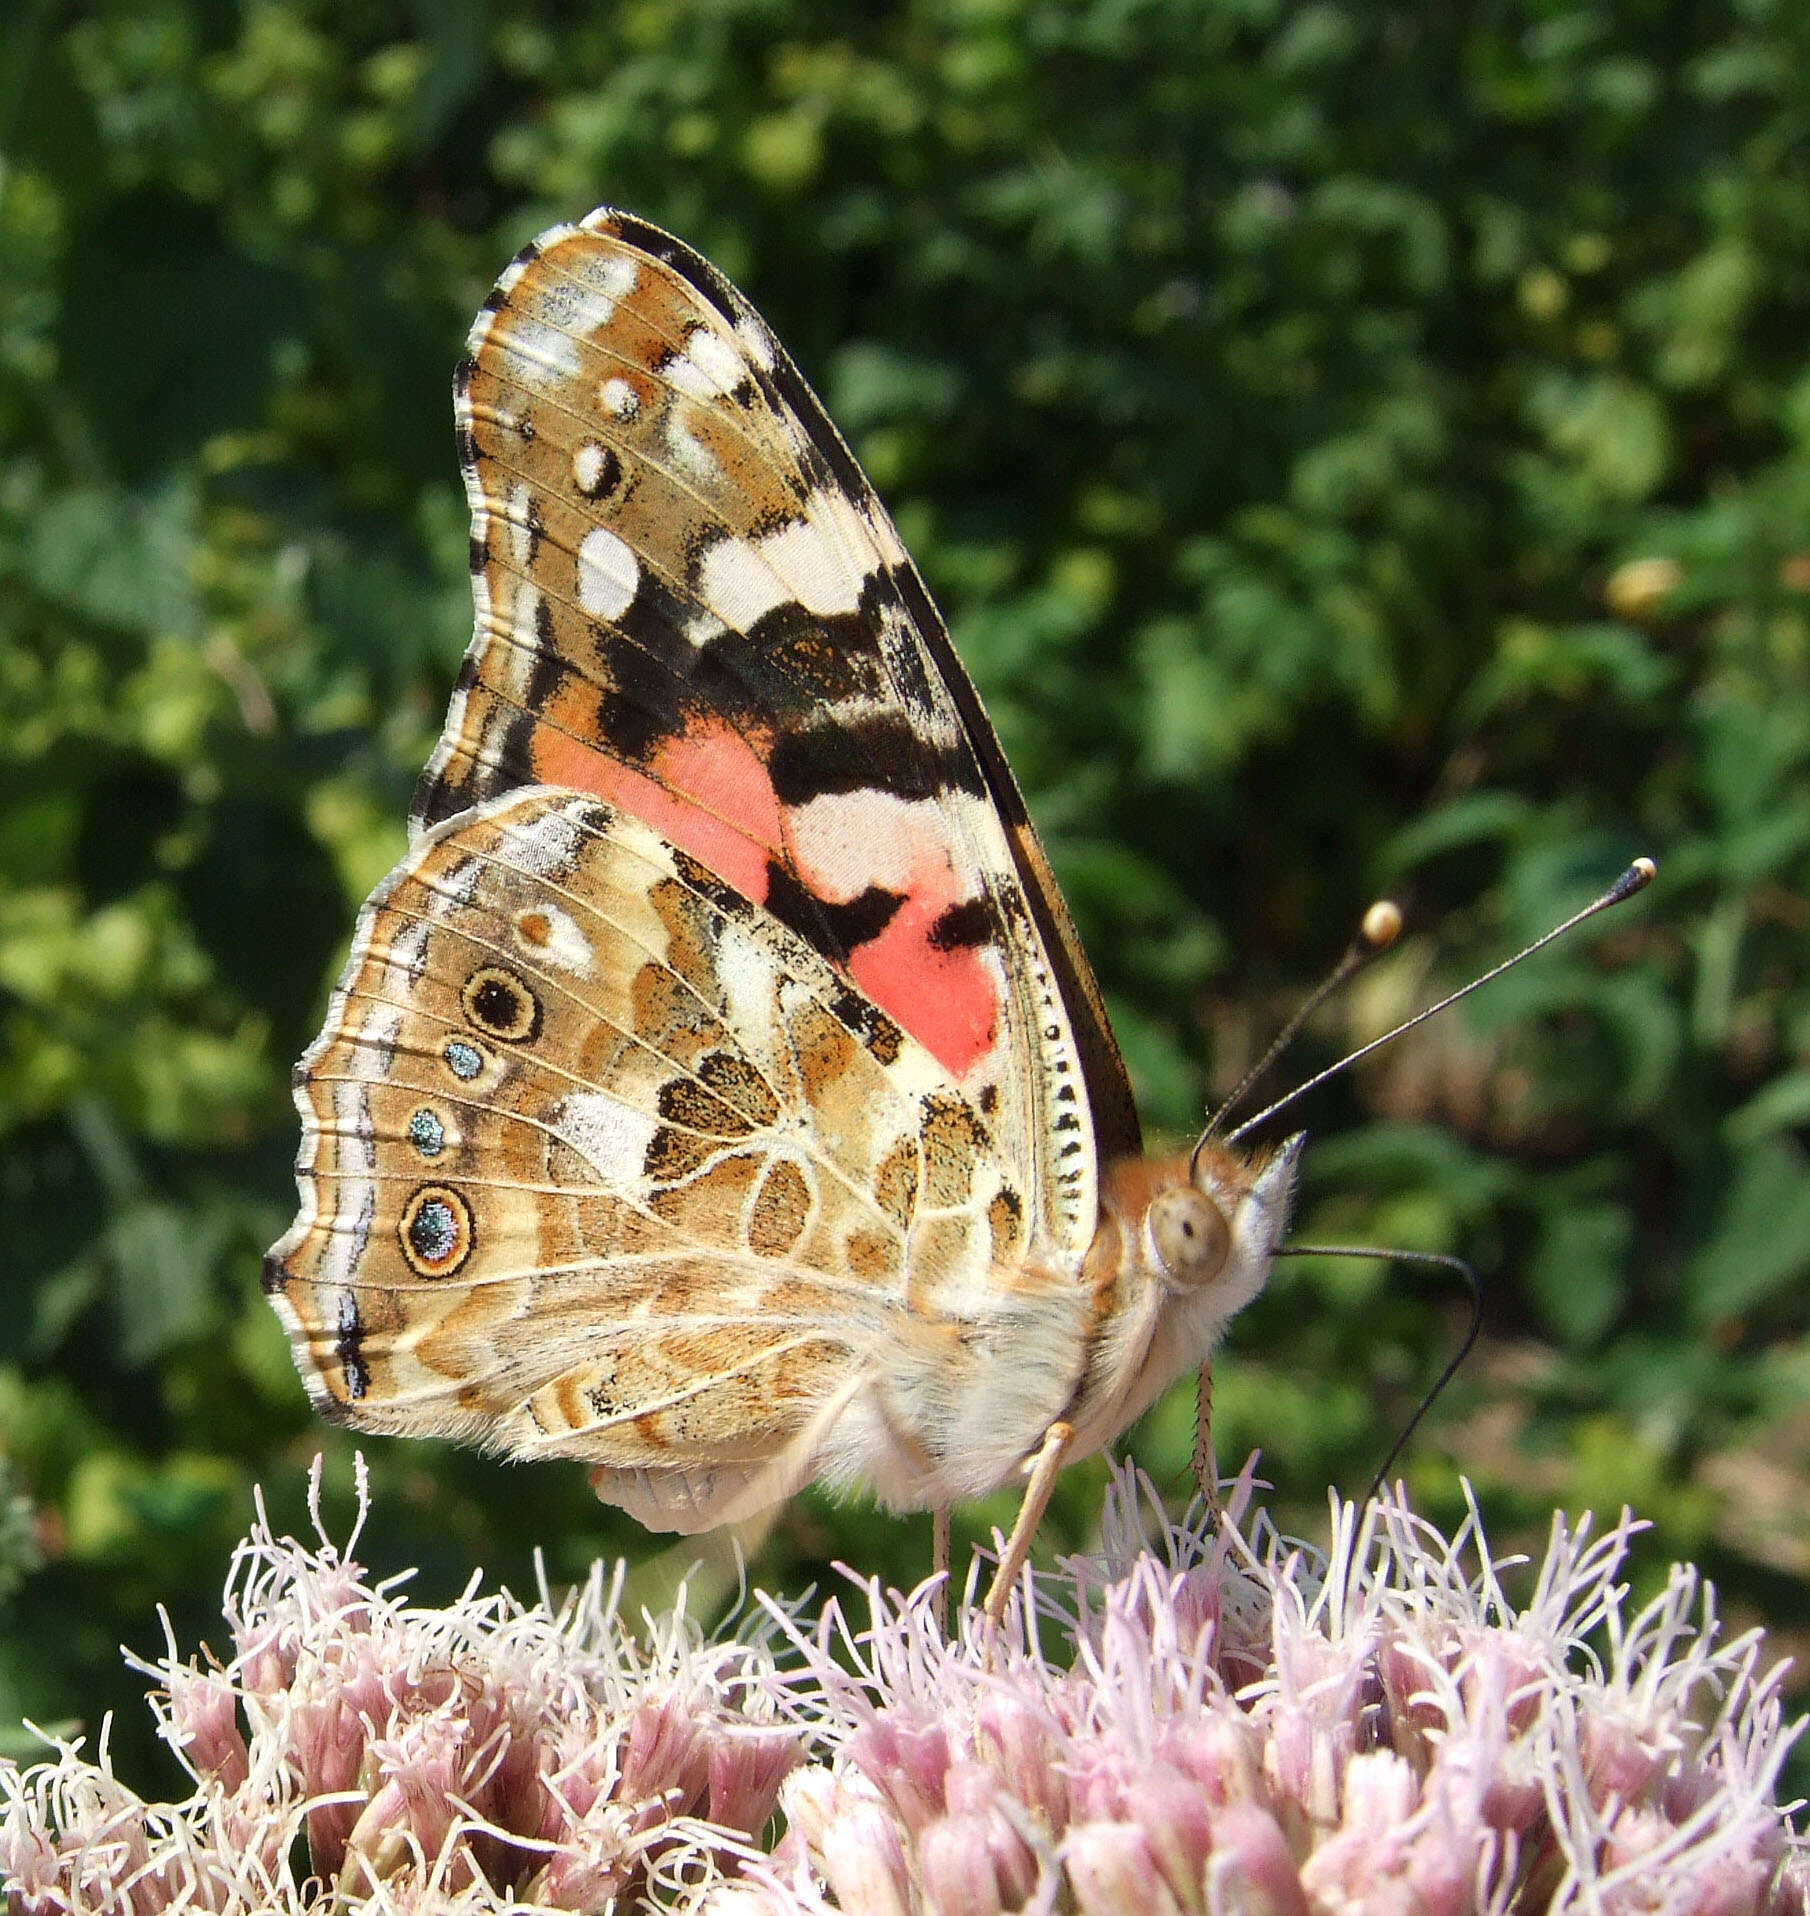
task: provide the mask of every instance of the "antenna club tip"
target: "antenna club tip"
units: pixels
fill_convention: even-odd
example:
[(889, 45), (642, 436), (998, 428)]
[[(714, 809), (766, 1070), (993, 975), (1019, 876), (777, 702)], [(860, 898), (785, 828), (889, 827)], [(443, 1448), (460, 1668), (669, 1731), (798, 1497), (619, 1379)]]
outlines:
[(1643, 890), (1656, 876), (1657, 867), (1655, 861), (1649, 857), (1642, 856), (1635, 859), (1605, 897), (1604, 903), (1612, 904), (1621, 902)]
[(1403, 916), (1399, 907), (1391, 900), (1379, 899), (1368, 907), (1361, 922), (1361, 933), (1365, 943), (1377, 952), (1384, 951), (1394, 944), (1403, 929)]

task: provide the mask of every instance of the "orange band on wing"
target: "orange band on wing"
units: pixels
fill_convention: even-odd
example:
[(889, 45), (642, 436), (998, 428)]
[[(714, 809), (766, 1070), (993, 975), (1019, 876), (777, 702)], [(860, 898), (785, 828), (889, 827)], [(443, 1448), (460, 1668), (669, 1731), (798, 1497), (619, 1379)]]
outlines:
[(930, 1050), (960, 1082), (995, 1046), (998, 1003), (996, 986), (979, 954), (970, 948), (938, 949), (929, 936), (943, 908), (934, 898), (909, 897), (883, 931), (851, 953), (848, 970), (862, 991)]
[(655, 778), (550, 727), (535, 736), (532, 759), (536, 776), (544, 783), (597, 794), (645, 822), (754, 902), (765, 903), (768, 888), (767, 861), (780, 854), (780, 812), (765, 766), (749, 744), (726, 725), (714, 722), (662, 745), (652, 760)]

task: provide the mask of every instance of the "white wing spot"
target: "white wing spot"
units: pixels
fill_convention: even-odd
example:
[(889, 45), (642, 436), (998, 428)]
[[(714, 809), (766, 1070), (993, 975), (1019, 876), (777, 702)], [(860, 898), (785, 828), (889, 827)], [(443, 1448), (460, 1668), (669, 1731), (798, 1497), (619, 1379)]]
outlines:
[(962, 795), (947, 792), (939, 799), (908, 800), (872, 789), (821, 795), (786, 811), (786, 831), (801, 873), (824, 898), (839, 903), (873, 886), (907, 895), (932, 882), (951, 904), (978, 891), (978, 881), (970, 876), (964, 890), (953, 869), (952, 845), (977, 841), (967, 834), (985, 832), (987, 820), (961, 817)]
[(575, 484), (582, 493), (589, 495), (595, 492), (601, 480), (606, 461), (606, 449), (596, 440), (585, 440), (575, 448), (572, 459), (572, 467)]
[(334, 1086), (332, 1100), (341, 1178), (350, 1182), (360, 1176), (374, 1175), (376, 1167), (376, 1147), (370, 1108), (368, 1083), (379, 1079), (368, 1080), (361, 1074), (342, 1079)]
[(587, 532), (580, 545), (577, 562), (577, 596), (581, 607), (595, 618), (617, 620), (632, 603), (639, 587), (640, 567), (634, 552), (622, 539), (606, 528), (596, 527)]
[(531, 559), (532, 532), (530, 523), (534, 500), (533, 491), (527, 483), (519, 481), (510, 487), (505, 514), (507, 524), (511, 558), (517, 569), (526, 569)]
[(418, 920), (408, 924), (391, 937), (387, 955), (390, 966), (399, 972), (404, 983), (410, 985), (418, 982), (425, 964), (428, 927), (426, 920)]
[(640, 410), (640, 400), (630, 383), (619, 377), (611, 377), (602, 382), (599, 392), (599, 401), (606, 413), (620, 420), (632, 420)]
[(763, 324), (751, 315), (744, 315), (736, 321), (735, 330), (749, 356), (762, 370), (770, 373), (776, 364), (773, 340)]
[(639, 271), (636, 261), (626, 254), (587, 250), (574, 253), (569, 260), (562, 252), (561, 261), (574, 277), (612, 301), (619, 301), (632, 293), (638, 281)]
[(527, 824), (511, 826), (505, 840), (505, 848), (511, 861), (538, 877), (552, 879), (567, 876), (576, 862), (583, 840), (583, 831), (564, 810), (554, 809), (545, 812)]
[(809, 518), (793, 521), (756, 541), (726, 540), (710, 548), (702, 562), (700, 584), (713, 609), (732, 626), (745, 632), (774, 607), (796, 602), (818, 617), (857, 611), (868, 574), (859, 566), (860, 556), (874, 552), (874, 531), (847, 500), (821, 490), (811, 498)]
[(695, 399), (709, 401), (732, 392), (745, 375), (742, 361), (732, 348), (705, 327), (698, 327), (688, 337), (685, 351), (672, 359), (664, 369), (665, 375), (676, 389)]
[(467, 857), (455, 864), (439, 879), (432, 881), (432, 889), (442, 899), (456, 906), (469, 906), (474, 898), (481, 874), (480, 862), (475, 858)]
[(536, 588), (523, 579), (517, 583), (508, 632), (508, 642), (502, 661), (502, 689), (519, 699), (525, 696), (531, 682), (535, 659), (542, 642), (536, 625), (541, 596)]
[(632, 1108), (602, 1092), (573, 1092), (561, 1100), (550, 1113), (551, 1127), (594, 1168), (602, 1186), (625, 1195), (638, 1194), (644, 1186), (644, 1167), (648, 1149), (660, 1125), (659, 1118)]
[(723, 1003), (723, 1021), (730, 1031), (741, 1035), (757, 1068), (763, 1061), (751, 1049), (761, 1037), (777, 1041), (783, 1029), (777, 1018), (780, 978), (771, 955), (739, 924), (730, 921), (723, 926), (714, 955), (714, 968)]
[(522, 384), (532, 388), (554, 385), (576, 377), (580, 369), (579, 342), (556, 326), (519, 312), (513, 315), (502, 342), (511, 375)]
[(773, 607), (789, 602), (793, 595), (762, 559), (758, 547), (741, 539), (729, 539), (711, 546), (702, 557), (698, 584), (712, 611), (728, 626), (746, 631)]
[(532, 310), (532, 317), (549, 328), (582, 338), (608, 324), (615, 314), (616, 299), (600, 288), (573, 280), (558, 280), (542, 285)]
[[(819, 493), (812, 503), (812, 518), (786, 525), (760, 541), (761, 557), (791, 584), (799, 601), (810, 611), (821, 615), (856, 611), (866, 575), (852, 565), (848, 544), (831, 521), (852, 516), (838, 496)], [(853, 528), (855, 553), (871, 544), (866, 526), (857, 521)]]
[(586, 975), (592, 971), (595, 955), (592, 944), (571, 916), (557, 906), (541, 904), (517, 912), (512, 927), (518, 946), (535, 960), (575, 974)]
[(670, 421), (667, 433), (668, 446), (677, 469), (686, 477), (698, 483), (709, 483), (721, 477), (721, 469), (715, 456), (682, 422), (675, 414)]
[(745, 366), (736, 351), (716, 333), (701, 328), (691, 335), (687, 344), (687, 356), (713, 384), (717, 392), (725, 395), (733, 391), (745, 378)]
[(682, 627), (683, 636), (694, 647), (699, 649), (724, 635), (729, 629), (720, 618), (708, 609), (700, 609), (687, 618)]
[(667, 362), (661, 370), (664, 378), (680, 393), (695, 400), (708, 401), (715, 395), (715, 389), (711, 382), (688, 356), (678, 355)]

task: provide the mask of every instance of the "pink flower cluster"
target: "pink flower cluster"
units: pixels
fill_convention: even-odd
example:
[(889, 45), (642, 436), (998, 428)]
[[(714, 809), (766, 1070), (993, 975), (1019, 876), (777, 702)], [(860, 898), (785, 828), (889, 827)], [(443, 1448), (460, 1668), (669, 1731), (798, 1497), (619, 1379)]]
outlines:
[(1288, 1549), (1264, 1525), (1172, 1527), (1140, 1480), (1125, 1472), (1107, 1500), (1105, 1559), (1073, 1560), (1055, 1577), (1028, 1576), (1000, 1641), (967, 1607), (956, 1642), (938, 1630), (927, 1592), (904, 1598), (865, 1587), (866, 1625), (856, 1628), (833, 1603), (809, 1638), (781, 1618), (798, 1651), (789, 1707), (828, 1758), (794, 1773), (780, 1793), (789, 1831), (767, 1864), (709, 1900), (717, 1916), (817, 1916), (831, 1908), (871, 1916), (989, 1916), (1028, 1910), (1116, 1916), (1500, 1916), (1517, 1911), (1763, 1916), (1810, 1913), (1810, 1861), (1774, 1796), (1791, 1739), (1757, 1632), (1720, 1644), (1712, 1600), (1694, 1571), (1677, 1567), (1660, 1597), (1631, 1616), (1621, 1575), (1636, 1524), (1626, 1517), (1599, 1540), (1559, 1519), (1525, 1607), (1510, 1603), (1474, 1512), (1450, 1543), (1396, 1499), (1358, 1511), (1335, 1503), (1331, 1558)]
[(407, 1607), (390, 1584), (373, 1586), (346, 1553), (274, 1538), (263, 1514), (235, 1557), (224, 1604), (236, 1654), (225, 1667), (202, 1668), (170, 1651), (151, 1666), (161, 1730), (196, 1784), (180, 1805), (147, 1804), (113, 1777), (104, 1742), (93, 1764), (70, 1745), (26, 1771), (0, 1763), (0, 1875), (8, 1916), (148, 1916), (149, 1912), (486, 1911), (522, 1904), (589, 1910), (721, 1879), (771, 1817), (779, 1783), (803, 1754), (798, 1736), (775, 1720), (771, 1663), (754, 1645), (706, 1643), (680, 1607), (639, 1644), (617, 1613), (620, 1579), (606, 1587), (600, 1568), (559, 1606), (474, 1594), (443, 1610)]
[(7, 1916), (134, 1916), (173, 1908), (245, 1916), (654, 1908), (739, 1916), (1482, 1916), (1810, 1916), (1810, 1856), (1777, 1800), (1778, 1772), (1793, 1739), (1757, 1631), (1722, 1642), (1710, 1592), (1687, 1567), (1639, 1609), (1624, 1583), (1632, 1519), (1597, 1537), (1560, 1519), (1517, 1607), (1473, 1513), (1449, 1542), (1397, 1497), (1359, 1511), (1335, 1503), (1329, 1557), (1287, 1546), (1250, 1507), (1248, 1469), (1224, 1525), (1170, 1524), (1143, 1480), (1122, 1472), (1107, 1498), (1101, 1553), (1023, 1579), (1003, 1632), (992, 1630), (969, 1595), (949, 1640), (928, 1585), (906, 1597), (863, 1584), (861, 1624), (835, 1599), (812, 1622), (768, 1600), (756, 1641), (708, 1642), (680, 1610), (631, 1634), (600, 1571), (559, 1606), (475, 1593), (444, 1610), (408, 1607), (331, 1546), (275, 1539), (261, 1516), (227, 1583), (232, 1662), (204, 1668), (170, 1651), (153, 1666), (160, 1723), (196, 1785), (181, 1804), (148, 1804), (73, 1745), (26, 1770), (0, 1763), (0, 1874)]

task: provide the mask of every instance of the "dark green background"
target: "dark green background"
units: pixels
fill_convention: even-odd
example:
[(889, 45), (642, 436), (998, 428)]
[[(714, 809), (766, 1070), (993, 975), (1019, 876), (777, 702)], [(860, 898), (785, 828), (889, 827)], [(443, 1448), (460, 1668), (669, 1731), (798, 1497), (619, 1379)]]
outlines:
[[(470, 624), (449, 378), (478, 299), (522, 240), (607, 199), (672, 226), (737, 277), (791, 345), (890, 501), (992, 709), (1087, 936), (1154, 1129), (1182, 1138), (1386, 889), (1407, 907), (1409, 936), (1297, 1049), (1284, 1083), (1543, 928), (1644, 850), (1662, 863), (1650, 895), (1312, 1099), (1302, 1234), (1460, 1251), (1482, 1272), (1489, 1333), (1404, 1464), (1417, 1499), (1449, 1521), (1468, 1472), (1503, 1542), (1539, 1540), (1554, 1502), (1652, 1517), (1645, 1574), (1688, 1554), (1787, 1647), (1810, 1634), (1810, 1204), (1810, 11), (1793, 0), (1738, 5), (1274, 4), (1266, 0), (939, 0), (864, 7), (669, 0), (591, 10), (483, 0), (10, 3), (0, 41), (0, 1433), (15, 1508), (0, 1532), (0, 1720), (95, 1721), (110, 1703), (128, 1776), (159, 1776), (116, 1645), (154, 1646), (157, 1600), (194, 1643), (261, 1480), (281, 1523), (299, 1522), (303, 1466), (324, 1441), (342, 1524), (351, 1446), (313, 1420), (255, 1273), (292, 1208), (289, 1064), (313, 1032), (359, 901), (390, 862)], [(1237, 1326), (1218, 1398), (1225, 1455), (1260, 1444), (1290, 1522), (1321, 1531), (1326, 1483), (1359, 1493), (1459, 1325), (1448, 1294), (1378, 1266), (1294, 1263)], [(660, 1549), (589, 1499), (577, 1468), (519, 1469), (377, 1440), (370, 1555), (448, 1596), (476, 1563), (522, 1587), (538, 1544), (556, 1581), (600, 1551)], [(796, 1591), (833, 1556), (907, 1580), (924, 1567), (927, 1529), (806, 1498), (779, 1520), (759, 1573)], [(1141, 1454), (1180, 1491), (1191, 1411), (1179, 1392), (1140, 1433)], [(1071, 1472), (1046, 1541), (1082, 1541), (1099, 1466)]]

